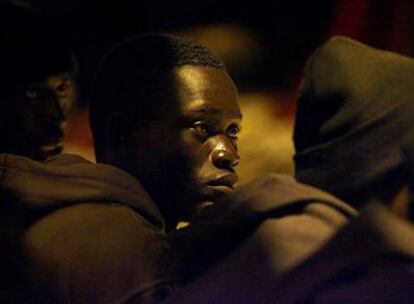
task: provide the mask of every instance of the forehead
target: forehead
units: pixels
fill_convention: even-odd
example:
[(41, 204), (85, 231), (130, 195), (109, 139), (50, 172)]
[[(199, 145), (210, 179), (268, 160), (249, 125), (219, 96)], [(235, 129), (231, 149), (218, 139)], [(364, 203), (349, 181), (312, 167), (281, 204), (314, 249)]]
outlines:
[(57, 73), (48, 75), (42, 78), (40, 78), (31, 82), (28, 86), (32, 86), (47, 87), (47, 86), (51, 87), (55, 87), (63, 83), (72, 83), (73, 81), (73, 77), (71, 73), (69, 72), (59, 72)]
[(237, 90), (232, 80), (228, 74), (224, 69), (219, 69), (207, 67), (187, 65), (175, 69), (174, 74), (179, 101), (182, 109), (184, 113), (197, 111), (201, 113), (210, 114), (220, 114), (234, 118), (241, 118), (241, 114), (238, 99), (238, 95)]
[(46, 80), (48, 84), (53, 85), (59, 84), (59, 83), (71, 81), (73, 79), (71, 74), (68, 72), (61, 72), (63, 73), (59, 73), (48, 76)]

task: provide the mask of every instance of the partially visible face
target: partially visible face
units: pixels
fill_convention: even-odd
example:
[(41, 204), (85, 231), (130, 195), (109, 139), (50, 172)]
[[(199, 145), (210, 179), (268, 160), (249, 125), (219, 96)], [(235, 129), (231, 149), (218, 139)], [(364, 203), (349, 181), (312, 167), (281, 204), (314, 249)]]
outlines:
[(239, 162), (239, 157), (237, 149), (237, 142), (242, 117), (238, 101), (238, 93), (233, 81), (225, 70), (206, 67), (186, 65), (175, 70), (178, 98), (181, 108), (181, 137), (187, 156), (191, 159), (193, 174), (197, 183), (201, 188), (201, 202), (215, 202), (232, 192), (237, 181), (237, 176), (235, 168)]
[(8, 101), (7, 105), (8, 109), (3, 109), (5, 114), (9, 116), (3, 122), (6, 132), (12, 132), (12, 134), (3, 136), (6, 140), (2, 143), (4, 152), (12, 153), (27, 156), (36, 159), (42, 160), (57, 154), (61, 152), (63, 148), (63, 126), (69, 112), (74, 102), (76, 89), (73, 79), (69, 73), (62, 73), (48, 77), (44, 80), (30, 83), (23, 92)]

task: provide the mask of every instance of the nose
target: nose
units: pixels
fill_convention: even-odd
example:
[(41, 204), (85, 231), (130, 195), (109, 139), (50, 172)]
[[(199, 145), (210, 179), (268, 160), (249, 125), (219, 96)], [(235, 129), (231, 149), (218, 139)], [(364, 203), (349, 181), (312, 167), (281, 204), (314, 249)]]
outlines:
[(222, 140), (224, 141), (219, 141), (214, 149), (213, 148), (212, 155), (212, 159), (213, 163), (217, 168), (224, 169), (230, 169), (238, 165), (240, 160), (236, 147), (231, 143), (227, 140)]
[(54, 93), (49, 91), (45, 93), (44, 97), (44, 101), (47, 105), (47, 110), (45, 114), (49, 117), (50, 120), (54, 120), (56, 124), (60, 124), (65, 120), (65, 116), (61, 105), (59, 99), (53, 94)]
[(53, 107), (48, 109), (43, 113), (39, 116), (41, 122), (44, 126), (53, 127), (60, 127), (60, 125), (64, 122), (65, 118), (59, 106), (55, 106)]

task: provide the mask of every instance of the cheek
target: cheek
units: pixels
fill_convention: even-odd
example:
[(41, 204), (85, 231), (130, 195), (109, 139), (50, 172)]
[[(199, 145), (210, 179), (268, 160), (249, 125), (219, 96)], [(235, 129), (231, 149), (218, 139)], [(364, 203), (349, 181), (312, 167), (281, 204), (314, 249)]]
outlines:
[(66, 95), (68, 96), (58, 98), (59, 103), (62, 112), (65, 117), (68, 115), (72, 108), (75, 100), (75, 96), (71, 94)]
[(18, 100), (12, 105), (14, 106), (6, 105), (8, 111), (1, 112), (0, 123), (1, 130), (0, 133), (3, 140), (3, 144), (7, 145), (11, 145), (16, 144), (19, 146), (27, 146), (34, 142), (38, 141), (39, 134), (43, 133), (39, 129), (36, 123), (36, 111), (30, 107), (24, 104), (24, 100)]
[(32, 129), (37, 129), (38, 127), (37, 121), (38, 113), (38, 109), (34, 107), (27, 106), (22, 108), (21, 107), (20, 111), (15, 118), (16, 120), (14, 123), (20, 127), (20, 128), (25, 129), (28, 131)]
[(27, 146), (38, 146), (42, 142), (42, 138), (44, 135), (45, 131), (40, 125), (34, 111), (28, 111), (26, 112), (21, 112), (17, 119), (13, 122), (14, 136), (17, 142), (22, 145)]
[(182, 131), (181, 138), (185, 153), (192, 162), (193, 166), (193, 169), (197, 175), (200, 170), (205, 166), (205, 164), (209, 162), (209, 157), (211, 150), (210, 144), (208, 140), (206, 141), (200, 141), (193, 133), (190, 129), (186, 129)]

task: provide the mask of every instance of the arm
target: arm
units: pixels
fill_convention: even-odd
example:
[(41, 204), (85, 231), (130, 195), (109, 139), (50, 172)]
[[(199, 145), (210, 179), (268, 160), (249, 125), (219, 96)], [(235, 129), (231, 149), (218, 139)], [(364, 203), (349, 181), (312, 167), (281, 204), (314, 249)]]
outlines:
[[(335, 226), (325, 219), (330, 211), (325, 212), (324, 205), (319, 209), (319, 203), (313, 203), (309, 205), (312, 210), (310, 214), (306, 209), (302, 214), (287, 216), (280, 218), (264, 220), (249, 237), (213, 265), (206, 271), (177, 290), (172, 298), (171, 303), (271, 303), (272, 294), (283, 275), (302, 262), (321, 248), (334, 234), (341, 225)], [(322, 216), (315, 216), (316, 211)]]
[[(336, 198), (320, 190), (297, 182), (289, 176), (269, 175), (253, 181), (237, 190), (228, 201), (222, 202), (206, 208), (203, 214), (189, 226), (170, 235), (171, 241), (175, 255), (176, 266), (179, 280), (183, 284), (205, 271), (213, 264), (242, 243), (267, 219), (281, 219), (288, 216), (307, 214), (313, 216), (336, 230), (350, 218), (356, 215), (354, 209)], [(316, 205), (314, 201), (321, 201)]]
[(242, 298), (244, 303), (248, 297), (253, 302), (266, 295), (281, 275), (300, 263), (320, 248), (339, 229), (358, 213), (351, 207), (334, 197), (320, 190), (298, 183), (291, 178), (272, 175), (254, 181), (235, 192), (229, 201), (222, 205), (206, 211), (207, 215), (181, 231), (177, 231), (172, 242), (179, 258), (178, 273), (183, 277), (181, 290), (177, 291), (173, 301), (180, 303), (187, 303), (204, 301), (207, 303), (220, 301), (226, 303), (238, 303)]

